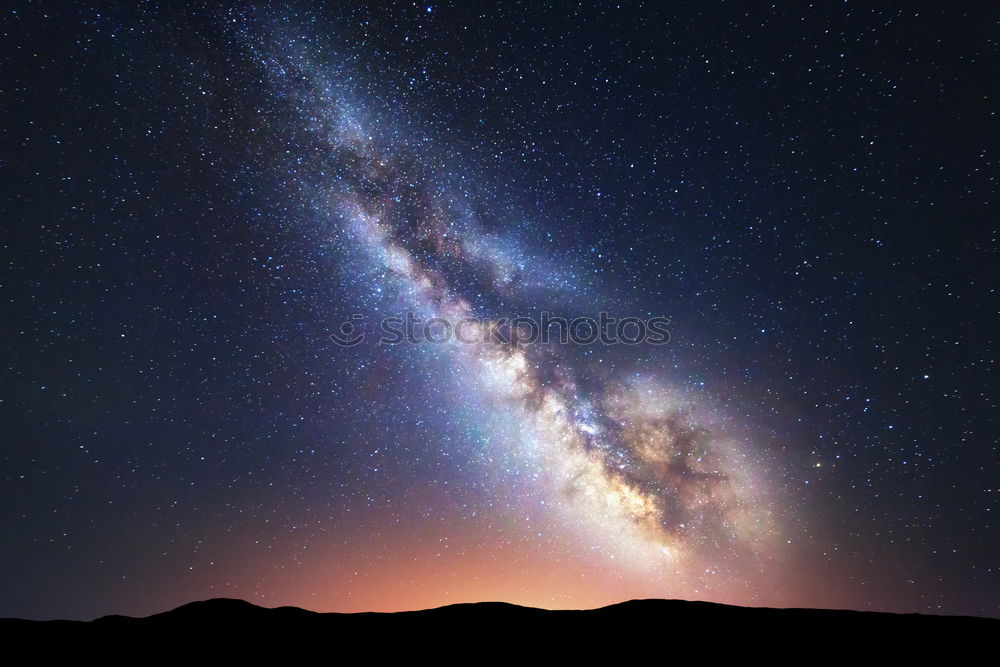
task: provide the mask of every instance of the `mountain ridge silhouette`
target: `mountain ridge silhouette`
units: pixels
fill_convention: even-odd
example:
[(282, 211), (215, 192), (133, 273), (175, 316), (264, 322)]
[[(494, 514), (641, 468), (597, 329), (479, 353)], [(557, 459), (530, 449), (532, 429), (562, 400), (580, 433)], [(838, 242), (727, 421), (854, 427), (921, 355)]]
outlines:
[(51, 624), (86, 624), (122, 622), (144, 622), (166, 620), (191, 620), (204, 614), (253, 615), (261, 617), (266, 614), (275, 616), (294, 614), (310, 618), (382, 618), (465, 613), (516, 613), (542, 615), (603, 615), (681, 611), (701, 613), (723, 613), (769, 615), (810, 615), (818, 617), (840, 617), (869, 620), (936, 619), (953, 621), (964, 620), (975, 623), (998, 624), (996, 629), (1000, 631), (1000, 619), (980, 616), (890, 612), (798, 607), (750, 607), (703, 601), (660, 598), (639, 598), (588, 609), (547, 609), (500, 601), (463, 602), (416, 610), (345, 612), (320, 612), (293, 606), (264, 607), (239, 598), (218, 597), (192, 601), (171, 609), (144, 616), (131, 616), (116, 614), (101, 616), (89, 621), (60, 619), (42, 620), (2, 617), (0, 623)]
[(518, 647), (526, 644), (562, 655), (589, 657), (594, 650), (609, 650), (619, 645), (634, 655), (653, 655), (678, 643), (704, 647), (713, 654), (741, 655), (764, 645), (790, 641), (823, 647), (824, 654), (853, 656), (861, 650), (919, 657), (932, 648), (958, 649), (990, 647), (1000, 635), (1000, 618), (801, 608), (740, 607), (710, 602), (640, 598), (593, 609), (549, 610), (501, 602), (461, 603), (414, 611), (380, 612), (318, 612), (290, 606), (266, 608), (233, 597), (194, 601), (144, 618), (109, 614), (90, 621), (0, 619), (0, 634), (9, 646), (89, 648), (103, 653), (109, 646), (130, 655), (154, 645), (161, 652), (185, 655), (195, 648), (229, 658), (244, 651), (255, 656), (261, 651), (295, 651), (307, 646), (365, 646), (382, 656), (480, 656), (486, 649), (492, 654), (518, 656)]

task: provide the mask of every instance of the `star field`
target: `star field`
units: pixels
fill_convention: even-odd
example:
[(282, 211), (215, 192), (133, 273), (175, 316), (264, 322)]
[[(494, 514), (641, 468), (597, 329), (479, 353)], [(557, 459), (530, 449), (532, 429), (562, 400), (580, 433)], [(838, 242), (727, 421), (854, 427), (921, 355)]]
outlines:
[[(997, 306), (996, 127), (997, 12), (983, 5), (648, 3), (347, 3), (167, 8), (15, 3), (2, 14), (4, 314), (1, 615), (43, 618), (152, 613), (194, 599), (223, 596), (330, 611), (397, 610), (487, 599), (549, 607), (588, 607), (645, 596), (750, 604), (999, 615), (997, 393), (993, 369)], [(668, 317), (671, 341), (664, 345), (378, 345), (374, 339), (380, 318), (403, 314), (491, 322), (545, 311), (566, 316)], [(338, 347), (330, 337), (347, 320), (368, 336), (354, 347)]]

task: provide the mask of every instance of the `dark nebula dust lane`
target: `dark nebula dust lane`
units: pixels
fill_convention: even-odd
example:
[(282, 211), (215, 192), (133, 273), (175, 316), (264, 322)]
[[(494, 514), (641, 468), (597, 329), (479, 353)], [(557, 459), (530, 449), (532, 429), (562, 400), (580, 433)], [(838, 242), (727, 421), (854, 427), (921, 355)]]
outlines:
[[(4, 364), (0, 615), (41, 618), (150, 613), (217, 595), (325, 611), (401, 610), (487, 599), (551, 608), (594, 607), (632, 598), (684, 598), (724, 603), (998, 615), (996, 388), (991, 320), (996, 313), (996, 12), (980, 5), (892, 7), (621, 3), (344, 3), (171, 8), (15, 4), (2, 18), (2, 216), (9, 224), (4, 250)], [(518, 340), (518, 317), (598, 318), (599, 313), (666, 325), (657, 344)], [(471, 338), (387, 344), (378, 338), (389, 317), (464, 326)], [(348, 329), (360, 342), (336, 344)]]

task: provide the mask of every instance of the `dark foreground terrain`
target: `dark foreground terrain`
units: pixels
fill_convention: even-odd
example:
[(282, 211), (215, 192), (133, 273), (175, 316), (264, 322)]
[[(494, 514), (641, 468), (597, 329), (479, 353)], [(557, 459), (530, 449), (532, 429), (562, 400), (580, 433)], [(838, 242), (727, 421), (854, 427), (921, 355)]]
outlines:
[(813, 659), (835, 654), (864, 656), (876, 651), (900, 655), (920, 655), (926, 650), (945, 650), (954, 653), (991, 646), (1000, 636), (1000, 619), (808, 609), (751, 608), (673, 600), (636, 600), (591, 610), (552, 611), (493, 602), (455, 605), (415, 612), (338, 614), (313, 612), (293, 607), (267, 609), (236, 599), (215, 599), (191, 603), (173, 610), (142, 618), (107, 616), (89, 622), (0, 619), (0, 636), (6, 648), (27, 647), (39, 654), (96, 649), (109, 656), (142, 659), (174, 652), (217, 650), (229, 655), (276, 649), (285, 654), (319, 651), (339, 663), (359, 650), (370, 658), (391, 655), (465, 657), (472, 662), (500, 655), (527, 657), (540, 648), (562, 654), (677, 657), (692, 651), (701, 658), (723, 655), (768, 654)]

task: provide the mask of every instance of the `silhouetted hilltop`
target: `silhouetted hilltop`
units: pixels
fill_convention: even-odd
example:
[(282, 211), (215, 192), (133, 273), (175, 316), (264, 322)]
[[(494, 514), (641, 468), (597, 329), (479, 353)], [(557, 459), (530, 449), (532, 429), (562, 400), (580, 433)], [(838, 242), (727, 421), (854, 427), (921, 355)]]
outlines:
[(631, 654), (673, 650), (674, 645), (699, 646), (714, 653), (755, 652), (763, 646), (808, 645), (823, 653), (843, 653), (847, 647), (890, 648), (896, 653), (919, 653), (923, 647), (972, 646), (1000, 636), (1000, 620), (974, 617), (897, 614), (838, 610), (754, 608), (675, 600), (635, 600), (591, 610), (546, 610), (496, 602), (460, 604), (418, 611), (387, 613), (318, 613), (294, 607), (263, 608), (242, 600), (221, 598), (189, 603), (169, 611), (142, 618), (110, 615), (89, 622), (0, 619), (0, 632), (9, 646), (25, 641), (39, 646), (82, 645), (91, 640), (107, 647), (132, 646), (135, 642), (169, 651), (188, 643), (217, 648), (225, 644), (242, 651), (260, 648), (300, 647), (316, 643), (325, 646), (365, 646), (379, 654), (419, 653), (475, 649), (510, 654), (527, 639), (530, 645), (585, 654), (589, 649), (606, 650), (613, 646), (630, 647)]

